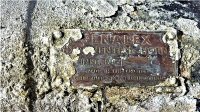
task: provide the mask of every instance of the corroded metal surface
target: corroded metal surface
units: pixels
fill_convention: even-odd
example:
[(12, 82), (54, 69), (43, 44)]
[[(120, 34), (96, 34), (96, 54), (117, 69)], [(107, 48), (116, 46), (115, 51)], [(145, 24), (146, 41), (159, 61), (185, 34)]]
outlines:
[(169, 76), (176, 75), (177, 71), (176, 63), (171, 58), (169, 54), (169, 48), (168, 44), (164, 43), (162, 39), (164, 32), (150, 32), (128, 31), (83, 31), (83, 38), (77, 41), (71, 40), (69, 44), (64, 46), (62, 50), (67, 54), (71, 55), (74, 49), (80, 51), (77, 62), (74, 65), (76, 69), (76, 74), (70, 78), (71, 84), (75, 86), (87, 86), (96, 85), (100, 86), (107, 85), (134, 85), (143, 86), (154, 85), (164, 80)]

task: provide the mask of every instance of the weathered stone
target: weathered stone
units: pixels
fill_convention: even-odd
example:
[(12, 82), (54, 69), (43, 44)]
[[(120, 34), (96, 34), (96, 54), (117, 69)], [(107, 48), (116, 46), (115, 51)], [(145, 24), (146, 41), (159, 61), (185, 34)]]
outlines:
[(97, 17), (109, 17), (115, 14), (118, 9), (116, 2), (115, 2), (111, 0), (112, 1), (101, 0), (93, 1), (87, 0), (88, 4), (88, 6), (89, 4), (94, 13)]
[[(183, 111), (189, 111), (193, 112), (199, 109), (200, 90), (199, 53), (200, 48), (199, 31), (200, 7), (198, 1), (171, 1), (165, 2), (154, 0), (99, 0), (95, 1), (87, 0), (55, 0), (47, 1), (35, 0), (31, 1), (23, 0), (18, 1), (14, 0), (10, 1), (2, 0), (0, 5), (1, 9), (1, 17), (0, 36), (1, 40), (0, 49), (0, 102), (1, 104), (0, 111), (62, 111), (133, 111), (137, 112), (146, 111), (176, 112)], [(71, 86), (69, 78), (76, 73), (73, 63), (76, 62), (79, 54), (78, 48), (74, 50), (73, 54), (67, 55), (60, 49), (70, 41), (76, 41), (82, 38), (81, 29), (89, 29), (93, 30), (98, 29), (105, 30), (118, 29), (123, 30), (132, 29), (130, 30), (166, 31), (170, 32), (166, 36), (166, 42), (171, 44), (171, 55), (177, 56), (176, 60), (179, 60), (181, 69), (179, 76), (170, 78), (156, 86), (150, 87), (145, 87), (141, 88), (128, 86), (122, 87), (113, 87), (107, 86), (104, 88), (100, 88), (93, 86), (86, 88), (75, 88)], [(92, 54), (92, 50), (85, 49), (85, 53)], [(179, 45), (174, 41), (174, 39), (178, 39)], [(191, 83), (190, 77), (196, 81)], [(180, 47), (181, 51), (173, 47)], [(187, 77), (187, 79), (180, 77), (181, 76)]]
[(185, 34), (193, 37), (194, 38), (199, 38), (200, 32), (199, 28), (197, 26), (198, 23), (196, 21), (188, 19), (180, 18), (177, 20), (177, 25), (180, 30)]
[(54, 31), (53, 33), (53, 37), (56, 39), (58, 39), (62, 37), (63, 36), (64, 36), (61, 31)]

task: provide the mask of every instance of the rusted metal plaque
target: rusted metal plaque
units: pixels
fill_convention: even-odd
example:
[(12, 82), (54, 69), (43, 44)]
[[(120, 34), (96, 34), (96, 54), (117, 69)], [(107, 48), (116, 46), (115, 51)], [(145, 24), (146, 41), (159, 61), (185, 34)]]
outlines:
[(169, 76), (176, 75), (177, 71), (176, 63), (171, 58), (169, 54), (169, 48), (168, 44), (164, 43), (162, 39), (164, 32), (152, 32), (126, 31), (111, 31), (98, 31), (82, 31), (83, 38), (77, 41), (72, 41), (62, 49), (66, 54), (71, 55), (74, 51), (78, 50), (78, 60), (74, 64), (76, 71), (76, 75), (72, 76), (70, 80), (72, 85), (77, 86), (87, 86), (96, 85), (100, 86), (109, 85), (130, 85), (145, 86), (154, 85), (164, 80)]

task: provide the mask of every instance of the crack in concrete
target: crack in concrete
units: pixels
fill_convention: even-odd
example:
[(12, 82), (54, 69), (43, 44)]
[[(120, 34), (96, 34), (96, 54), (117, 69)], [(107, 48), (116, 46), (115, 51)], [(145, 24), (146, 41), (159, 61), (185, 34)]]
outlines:
[(34, 108), (35, 102), (37, 99), (36, 91), (36, 87), (37, 83), (32, 76), (34, 74), (33, 71), (34, 68), (33, 61), (31, 58), (33, 53), (34, 53), (34, 49), (32, 43), (31, 31), (32, 23), (32, 14), (36, 5), (37, 1), (35, 0), (31, 1), (29, 1), (28, 4), (27, 13), (25, 23), (26, 21), (26, 27), (23, 29), (24, 33), (25, 40), (24, 41), (24, 48), (26, 49), (25, 54), (26, 60), (26, 64), (24, 66), (26, 70), (24, 75), (26, 78), (25, 87), (25, 91), (28, 91), (27, 98), (29, 99), (28, 104), (28, 108), (30, 112), (34, 112)]

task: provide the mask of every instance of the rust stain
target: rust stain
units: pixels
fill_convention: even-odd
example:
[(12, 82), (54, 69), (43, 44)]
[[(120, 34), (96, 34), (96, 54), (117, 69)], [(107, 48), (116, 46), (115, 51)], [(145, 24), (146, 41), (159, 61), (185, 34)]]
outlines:
[(138, 57), (129, 57), (127, 61), (134, 63), (143, 63), (144, 64), (148, 62), (148, 58), (146, 57), (140, 57), (136, 56)]

